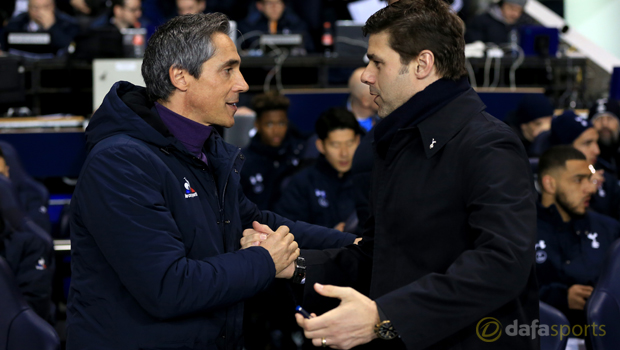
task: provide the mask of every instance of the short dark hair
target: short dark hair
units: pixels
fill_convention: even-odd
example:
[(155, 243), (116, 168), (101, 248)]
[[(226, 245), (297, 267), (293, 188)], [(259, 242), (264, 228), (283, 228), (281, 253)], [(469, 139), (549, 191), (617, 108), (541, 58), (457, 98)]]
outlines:
[(276, 91), (269, 91), (269, 92), (262, 94), (257, 95), (252, 99), (251, 104), (252, 108), (256, 113), (256, 118), (257, 120), (261, 118), (263, 113), (274, 110), (281, 110), (287, 112), (290, 105), (290, 101), (287, 97), (282, 95)]
[(438, 73), (441, 77), (456, 80), (467, 74), (465, 52), (464, 23), (451, 9), (449, 5), (443, 0), (400, 0), (378, 11), (369, 18), (363, 28), (364, 35), (375, 34), (385, 31), (389, 32), (389, 44), (392, 49), (399, 53), (402, 65), (406, 65), (424, 50), (430, 50), (435, 58), (435, 65)]
[(539, 183), (542, 183), (542, 178), (550, 172), (558, 168), (566, 168), (566, 162), (570, 160), (587, 160), (586, 156), (580, 151), (569, 145), (561, 145), (553, 147), (548, 150), (540, 157), (538, 167), (538, 179)]
[(185, 69), (194, 77), (198, 79), (202, 72), (202, 64), (211, 58), (217, 50), (210, 38), (216, 33), (229, 34), (230, 28), (229, 19), (223, 14), (219, 13), (201, 14), (178, 16), (159, 27), (148, 42), (145, 52), (142, 67), (142, 75), (144, 79), (148, 96), (151, 101), (161, 100), (166, 101), (175, 89), (169, 77), (170, 66)]
[(326, 139), (331, 131), (342, 129), (352, 129), (356, 135), (361, 134), (361, 129), (359, 123), (353, 113), (343, 108), (331, 108), (321, 113), (315, 124), (315, 130), (319, 139), (324, 140)]
[(124, 7), (125, 5), (125, 0), (112, 0), (111, 3), (111, 8), (115, 8), (113, 7), (118, 6)]

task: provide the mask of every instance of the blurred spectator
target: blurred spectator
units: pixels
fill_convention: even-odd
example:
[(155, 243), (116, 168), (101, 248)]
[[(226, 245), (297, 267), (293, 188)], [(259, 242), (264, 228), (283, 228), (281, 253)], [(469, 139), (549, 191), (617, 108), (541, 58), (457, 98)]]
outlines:
[(52, 279), (54, 271), (53, 254), (53, 246), (51, 237), (22, 213), (14, 186), (8, 177), (9, 169), (4, 158), (2, 151), (0, 151), (0, 256), (6, 259), (17, 280), (19, 287), (28, 303), (37, 314), (48, 322), (53, 323), (51, 295), (52, 291)]
[(536, 247), (537, 275), (540, 287), (540, 300), (554, 306), (567, 316), (572, 326), (587, 324), (584, 308), (593, 290), (604, 263), (606, 252), (613, 242), (620, 237), (620, 223), (609, 217), (587, 210), (592, 195), (596, 190), (596, 185), (591, 182), (593, 174), (589, 168), (589, 163), (581, 152), (569, 146), (559, 146), (551, 149), (542, 156), (539, 163), (539, 175), (538, 179), (542, 194), (541, 202), (538, 207), (537, 226), (538, 237)]
[(598, 143), (600, 150), (599, 163), (603, 164), (605, 169), (619, 176), (618, 167), (620, 163), (620, 144), (619, 140), (620, 126), (619, 120), (620, 112), (620, 104), (617, 100), (600, 99), (590, 108), (589, 118), (593, 125), (599, 134), (599, 139)]
[(51, 41), (50, 46), (51, 51), (56, 55), (61, 55), (66, 53), (68, 47), (78, 33), (79, 28), (76, 20), (70, 16), (55, 9), (54, 0), (30, 0), (28, 3), (28, 11), (17, 16), (10, 20), (4, 30), (2, 37), (2, 50), (7, 51), (7, 37), (9, 33), (18, 32), (34, 32), (49, 33)]
[(97, 18), (91, 25), (92, 28), (97, 28), (114, 26), (119, 30), (127, 28), (139, 28), (143, 27), (143, 23), (141, 21), (142, 13), (141, 4), (141, 0), (112, 0), (112, 6), (111, 11)]
[(200, 13), (205, 11), (206, 7), (206, 0), (176, 0), (177, 9), (178, 15), (195, 14)]
[(552, 146), (561, 145), (571, 145), (575, 148), (583, 153), (590, 164), (598, 169), (593, 177), (597, 184), (597, 192), (592, 196), (590, 207), (599, 213), (618, 219), (620, 216), (620, 188), (616, 176), (609, 172), (602, 169), (598, 161), (600, 150), (598, 144), (598, 133), (588, 119), (577, 115), (572, 111), (568, 110), (561, 115), (554, 118), (549, 132), (541, 133), (535, 141), (533, 148), (537, 154), (541, 154)]
[(511, 115), (506, 118), (506, 123), (512, 127), (520, 138), (523, 143), (529, 157), (533, 157), (537, 155), (533, 149), (534, 140), (543, 132), (550, 130), (554, 112), (554, 108), (548, 98), (541, 94), (527, 94), (520, 101), (516, 111)]
[(106, 4), (108, 0), (70, 0), (70, 4), (73, 10), (73, 15), (78, 22), (81, 30), (83, 32), (89, 28), (93, 20), (103, 14), (107, 9)]
[(524, 8), (528, 0), (501, 0), (498, 4), (491, 6), (486, 13), (477, 16), (471, 19), (467, 26), (465, 37), (467, 43), (478, 41), (486, 43), (504, 44), (510, 42), (509, 36), (511, 31), (523, 25), (534, 24), (533, 19), (523, 12)]
[(255, 122), (256, 134), (251, 140), (249, 145), (242, 150), (246, 159), (242, 169), (240, 183), (247, 198), (258, 206), (262, 210), (272, 210), (274, 205), (280, 196), (280, 186), (283, 179), (293, 174), (298, 168), (301, 162), (301, 156), (304, 151), (305, 140), (294, 130), (290, 128), (287, 113), (290, 102), (288, 98), (276, 92), (271, 92), (255, 96), (252, 101), (252, 109), (257, 113)]
[(361, 67), (355, 70), (350, 77), (348, 85), (350, 90), (350, 95), (347, 104), (347, 109), (353, 113), (363, 129), (367, 132), (374, 126), (378, 119), (377, 113), (378, 107), (374, 101), (374, 97), (370, 93), (369, 86), (361, 82), (361, 76), (365, 68)]
[(3, 155), (3, 159), (6, 163), (6, 178), (10, 179), (13, 187), (16, 191), (16, 197), (20, 212), (25, 214), (46, 232), (51, 233), (51, 226), (48, 211), (49, 193), (45, 186), (34, 179), (24, 170), (16, 150), (9, 144), (0, 140), (0, 151)]
[(303, 170), (292, 178), (289, 184), (284, 188), (282, 196), (275, 207), (275, 212), (289, 218), (327, 227), (333, 227), (342, 231), (346, 222), (355, 211), (355, 205), (353, 187), (349, 177), (353, 157), (360, 141), (361, 128), (352, 113), (342, 108), (331, 108), (321, 114), (316, 123), (316, 132), (319, 138), (316, 142), (316, 146), (321, 155), (314, 166)]
[(305, 48), (307, 52), (314, 52), (314, 44), (308, 32), (307, 26), (292, 10), (288, 8), (283, 0), (257, 0), (256, 3), (257, 12), (251, 12), (238, 26), (239, 30), (245, 37), (242, 48), (257, 48), (255, 43), (261, 34), (302, 34)]

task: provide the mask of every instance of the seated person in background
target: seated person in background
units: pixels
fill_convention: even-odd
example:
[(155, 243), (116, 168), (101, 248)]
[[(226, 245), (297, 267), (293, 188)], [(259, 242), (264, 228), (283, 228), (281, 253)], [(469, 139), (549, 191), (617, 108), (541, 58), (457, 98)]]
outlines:
[(294, 176), (284, 190), (281, 198), (275, 208), (276, 213), (289, 218), (327, 227), (333, 227), (342, 231), (346, 221), (355, 211), (355, 205), (353, 187), (349, 177), (353, 156), (360, 141), (361, 129), (353, 114), (345, 109), (337, 108), (331, 108), (321, 114), (316, 123), (316, 132), (319, 138), (316, 142), (316, 146), (321, 155), (314, 166), (303, 170)]
[(305, 141), (296, 131), (289, 127), (287, 113), (290, 102), (288, 98), (276, 92), (270, 92), (254, 96), (251, 105), (256, 114), (255, 122), (256, 134), (251, 140), (249, 145), (242, 150), (246, 159), (241, 172), (241, 185), (245, 195), (262, 210), (272, 210), (280, 195), (280, 186), (283, 179), (293, 174), (298, 168), (301, 163), (301, 157), (304, 151)]
[(65, 54), (68, 47), (78, 33), (79, 27), (76, 20), (70, 16), (57, 10), (56, 11), (54, 0), (30, 0), (28, 3), (28, 11), (12, 18), (4, 29), (1, 42), (3, 51), (8, 51), (8, 43), (7, 38), (9, 33), (20, 32), (29, 32), (50, 33), (50, 51), (57, 56)]
[(366, 67), (360, 67), (353, 72), (349, 79), (348, 86), (350, 91), (350, 95), (347, 104), (347, 109), (352, 112), (362, 128), (367, 132), (372, 128), (379, 119), (377, 115), (378, 106), (374, 101), (374, 96), (371, 95), (368, 86), (361, 82), (361, 76), (365, 68)]
[(50, 323), (54, 321), (51, 311), (52, 279), (54, 271), (53, 264), (53, 244), (50, 236), (21, 212), (20, 206), (18, 202), (15, 189), (8, 179), (9, 169), (0, 150), (0, 256), (6, 259), (15, 276), (24, 297), (33, 310), (41, 317)]
[(178, 15), (195, 14), (204, 12), (206, 8), (206, 0), (176, 0), (177, 11)]
[(598, 161), (604, 169), (619, 176), (618, 167), (620, 164), (620, 143), (619, 139), (620, 127), (619, 121), (620, 111), (620, 103), (616, 100), (600, 99), (590, 108), (589, 119), (599, 134), (599, 139), (598, 143), (600, 150), (600, 154)]
[(129, 28), (140, 28), (144, 26), (141, 20), (142, 15), (141, 4), (141, 0), (112, 0), (112, 6), (111, 11), (99, 17), (91, 23), (91, 28), (115, 27), (119, 30)]
[(565, 314), (572, 325), (587, 325), (584, 309), (587, 300), (591, 295), (603, 265), (606, 252), (613, 242), (620, 237), (620, 223), (609, 217), (587, 210), (591, 197), (596, 192), (596, 185), (592, 181), (593, 173), (590, 168), (590, 163), (582, 153), (570, 146), (558, 146), (552, 148), (541, 157), (539, 164), (539, 175), (538, 179), (542, 195), (538, 208), (537, 227), (536, 261), (541, 300), (555, 307)]
[(302, 34), (306, 52), (314, 52), (314, 45), (308, 33), (307, 25), (290, 9), (288, 8), (283, 0), (258, 0), (256, 3), (257, 12), (251, 12), (244, 20), (240, 22), (238, 27), (240, 32), (245, 36), (245, 40), (242, 45), (243, 49), (252, 48), (258, 48), (258, 43), (255, 43), (261, 34)]
[(616, 219), (620, 218), (620, 189), (617, 178), (612, 174), (600, 168), (598, 161), (600, 150), (597, 143), (599, 137), (597, 132), (589, 121), (585, 118), (577, 115), (572, 111), (564, 111), (563, 114), (553, 119), (550, 132), (540, 134), (536, 142), (543, 144), (547, 137), (549, 146), (564, 145), (571, 145), (585, 155), (589, 163), (598, 169), (593, 178), (597, 184), (597, 191), (592, 195), (591, 208), (597, 212), (612, 217)]
[(541, 94), (527, 94), (521, 100), (513, 116), (508, 117), (506, 121), (515, 131), (523, 143), (529, 157), (533, 157), (537, 156), (533, 150), (533, 141), (543, 132), (550, 130), (554, 113), (554, 109), (548, 98)]
[(6, 170), (5, 179), (11, 183), (16, 192), (16, 197), (19, 204), (19, 210), (29, 217), (36, 224), (46, 232), (51, 233), (51, 225), (48, 213), (49, 197), (49, 193), (46, 187), (41, 183), (32, 178), (25, 170), (22, 165), (16, 150), (12, 145), (0, 140), (0, 155), (2, 155), (2, 160), (6, 165)]
[(106, 4), (108, 0), (70, 0), (70, 4), (73, 9), (73, 16), (77, 21), (79, 25), (82, 32), (86, 31), (90, 26), (93, 20), (98, 17), (107, 10)]
[(528, 0), (501, 0), (498, 4), (492, 5), (487, 12), (477, 16), (470, 20), (466, 27), (465, 39), (467, 43), (479, 41), (486, 43), (504, 44), (510, 42), (510, 32), (520, 26), (534, 23), (533, 19), (524, 13), (524, 8)]

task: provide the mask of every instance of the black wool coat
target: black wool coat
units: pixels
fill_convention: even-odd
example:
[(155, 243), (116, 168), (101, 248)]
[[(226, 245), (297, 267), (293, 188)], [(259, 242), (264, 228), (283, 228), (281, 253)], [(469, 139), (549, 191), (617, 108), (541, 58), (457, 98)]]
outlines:
[[(529, 163), (522, 143), (509, 127), (484, 111), (485, 107), (473, 89), (469, 89), (415, 127), (397, 130), (385, 155), (379, 154), (375, 145), (371, 195), (371, 216), (366, 225), (362, 243), (358, 246), (322, 251), (301, 250), (308, 266), (305, 293), (306, 310), (320, 313), (331, 300), (319, 296), (312, 289), (313, 282), (352, 286), (375, 301), (387, 320), (391, 321), (401, 338), (393, 341), (376, 340), (368, 347), (375, 349), (539, 349), (539, 337), (507, 336), (505, 328), (514, 323), (531, 325), (533, 320), (538, 318), (538, 291), (535, 274), (536, 208)], [(476, 326), (484, 317), (493, 317), (502, 324), (502, 335), (495, 342), (483, 342), (476, 334)], [(408, 118), (407, 103), (392, 114), (399, 113), (399, 118)]]

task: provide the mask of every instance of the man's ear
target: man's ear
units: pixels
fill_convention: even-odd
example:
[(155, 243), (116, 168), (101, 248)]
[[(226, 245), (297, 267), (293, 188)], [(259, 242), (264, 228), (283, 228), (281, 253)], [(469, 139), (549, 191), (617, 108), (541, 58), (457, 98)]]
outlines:
[(172, 84), (177, 89), (183, 92), (186, 92), (188, 88), (188, 81), (187, 77), (189, 73), (184, 69), (180, 68), (176, 66), (171, 66), (169, 69), (169, 77)]
[(556, 194), (557, 188), (557, 186), (556, 179), (551, 176), (552, 175), (547, 174), (545, 175), (544, 175), (541, 181), (542, 187), (542, 191), (549, 194)]
[(317, 149), (321, 154), (325, 154), (325, 149), (323, 140), (322, 140), (319, 138), (317, 138), (316, 142), (315, 140), (315, 145)]
[(420, 80), (427, 78), (433, 72), (435, 59), (434, 58), (434, 54), (429, 50), (423, 50), (418, 56), (418, 57), (413, 60), (415, 64), (414, 65), (415, 69), (414, 73), (416, 77)]

